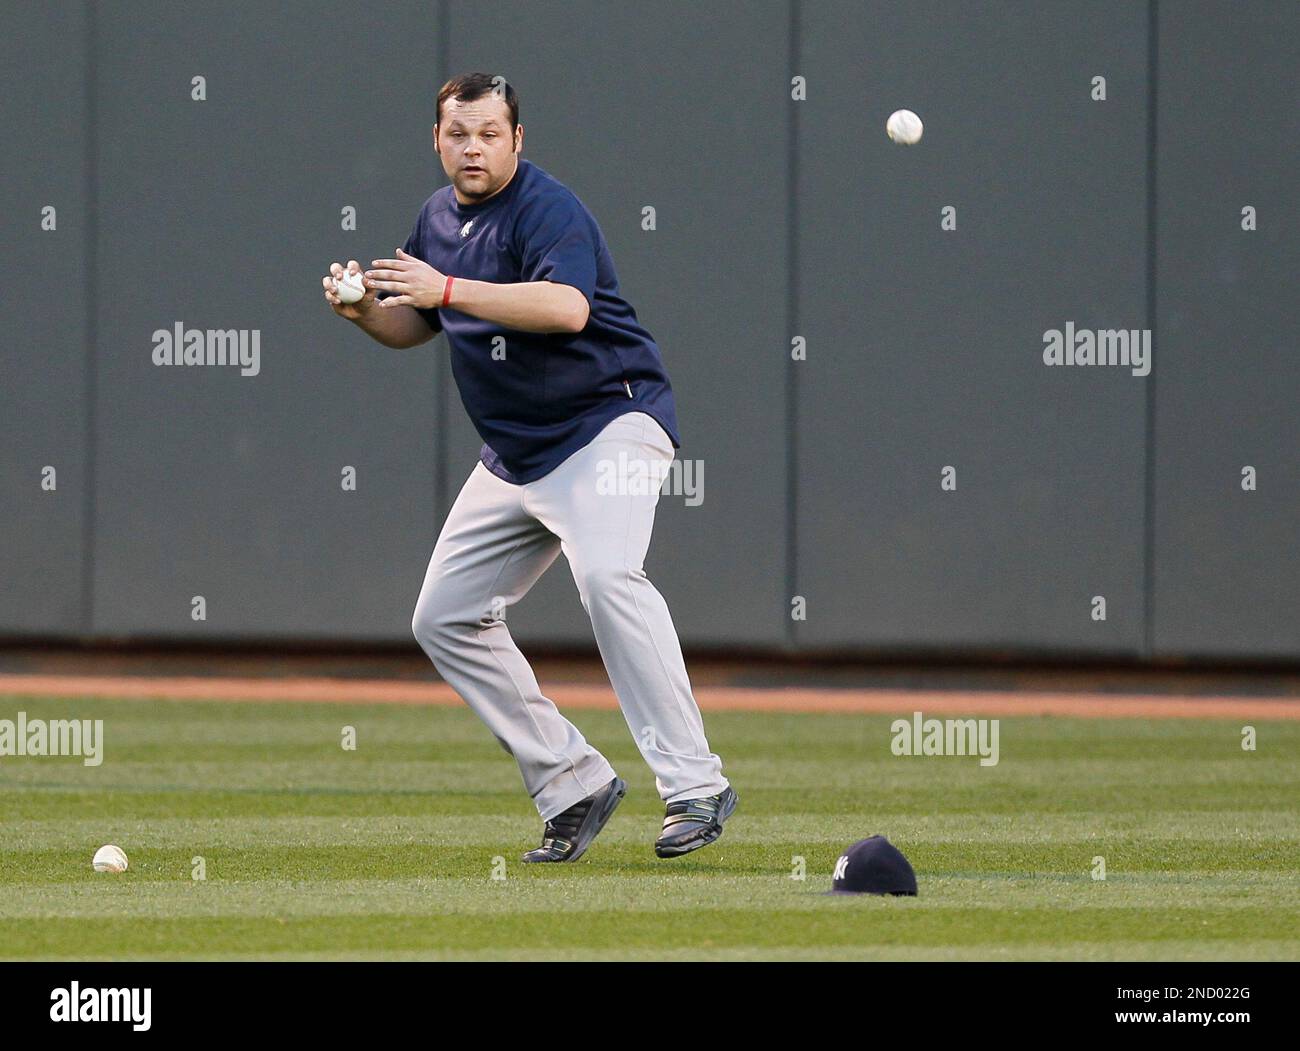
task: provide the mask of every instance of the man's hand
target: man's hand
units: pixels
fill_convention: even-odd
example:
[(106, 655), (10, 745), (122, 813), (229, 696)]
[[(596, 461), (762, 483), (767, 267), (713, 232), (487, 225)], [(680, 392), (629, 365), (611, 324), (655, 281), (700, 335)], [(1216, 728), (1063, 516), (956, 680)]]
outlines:
[(425, 262), (404, 252), (399, 247), (396, 259), (377, 259), (372, 262), (373, 269), (365, 271), (364, 280), (368, 295), (373, 295), (371, 289), (398, 293), (378, 302), (381, 308), (389, 308), (405, 304), (417, 308), (439, 308), (442, 304), (446, 277)]
[(406, 349), (426, 342), (434, 336), (434, 330), (421, 314), (411, 308), (388, 310), (378, 310), (375, 289), (370, 282), (363, 280), (364, 293), (362, 299), (352, 304), (344, 304), (337, 295), (337, 284), (346, 273), (361, 274), (361, 268), (357, 260), (350, 260), (346, 269), (337, 262), (330, 264), (330, 275), (322, 279), (324, 296), (336, 314), (354, 323), (376, 341), (392, 349)]
[(375, 304), (375, 294), (372, 288), (366, 287), (364, 297), (354, 304), (344, 304), (338, 297), (336, 283), (347, 273), (356, 274), (362, 272), (359, 263), (355, 260), (350, 260), (345, 269), (339, 262), (333, 262), (330, 266), (330, 275), (323, 277), (322, 281), (325, 297), (332, 307), (335, 313), (348, 320), (357, 321), (371, 310)]

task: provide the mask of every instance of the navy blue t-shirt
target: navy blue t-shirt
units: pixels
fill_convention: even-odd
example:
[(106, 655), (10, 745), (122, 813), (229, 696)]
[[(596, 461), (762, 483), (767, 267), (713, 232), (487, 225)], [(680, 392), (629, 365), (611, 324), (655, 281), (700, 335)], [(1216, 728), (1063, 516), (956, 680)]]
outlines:
[(450, 276), (504, 284), (547, 280), (576, 287), (590, 303), (590, 319), (580, 333), (531, 333), (509, 328), (448, 308), (419, 309), (433, 331), (445, 330), (450, 345), (452, 370), (465, 408), (484, 443), (480, 459), (496, 476), (519, 485), (541, 478), (590, 441), (615, 417), (639, 410), (658, 420), (676, 447), (680, 447), (673, 395), (658, 347), (621, 294), (612, 258), (596, 220), (568, 188), (522, 157), (507, 186), (484, 202), (462, 206), (450, 185), (437, 190), (423, 206), (403, 250)]

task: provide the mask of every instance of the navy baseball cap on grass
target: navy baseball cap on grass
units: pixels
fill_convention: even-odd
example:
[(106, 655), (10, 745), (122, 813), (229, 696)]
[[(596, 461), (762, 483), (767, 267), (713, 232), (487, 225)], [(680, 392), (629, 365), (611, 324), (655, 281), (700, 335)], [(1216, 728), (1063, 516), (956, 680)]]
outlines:
[(915, 872), (905, 856), (882, 835), (874, 835), (847, 848), (837, 861), (830, 894), (865, 894), (908, 896), (917, 896), (917, 882)]

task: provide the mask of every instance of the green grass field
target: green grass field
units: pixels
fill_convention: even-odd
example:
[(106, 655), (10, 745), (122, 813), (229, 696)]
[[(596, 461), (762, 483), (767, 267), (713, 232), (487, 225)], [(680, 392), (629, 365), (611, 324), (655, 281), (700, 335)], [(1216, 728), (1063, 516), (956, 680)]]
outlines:
[[(629, 796), (586, 856), (574, 865), (524, 866), (517, 857), (538, 842), (541, 827), (512, 762), (469, 712), (460, 708), (117, 701), (0, 696), (0, 718), (103, 718), (104, 763), (89, 769), (76, 758), (0, 758), (0, 958), (487, 959), (1300, 959), (1300, 722), (1257, 723), (1258, 751), (1242, 751), (1240, 725), (1223, 721), (1003, 719), (1000, 765), (982, 769), (975, 758), (900, 758), (890, 754), (889, 717), (711, 713), (707, 729), (742, 800), (721, 841), (686, 858), (661, 862), (651, 851), (663, 810), (619, 713), (579, 711), (573, 717), (629, 783)], [(907, 852), (921, 880), (916, 899), (823, 896), (841, 848), (878, 831)], [(112, 841), (127, 850), (132, 867), (123, 875), (96, 874), (89, 865), (94, 848)], [(339, 747), (344, 725), (357, 728), (357, 751)], [(1105, 857), (1106, 881), (1092, 879), (1093, 857)], [(191, 878), (195, 857), (204, 858), (206, 880)], [(806, 859), (806, 880), (792, 879), (799, 857)]]

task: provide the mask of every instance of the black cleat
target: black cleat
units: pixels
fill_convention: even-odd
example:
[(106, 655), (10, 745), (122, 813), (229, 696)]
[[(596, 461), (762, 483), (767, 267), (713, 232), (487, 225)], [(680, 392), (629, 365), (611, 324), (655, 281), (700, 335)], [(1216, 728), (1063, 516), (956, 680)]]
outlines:
[(735, 810), (738, 800), (737, 794), (729, 785), (723, 792), (715, 796), (686, 800), (668, 805), (662, 831), (655, 844), (655, 852), (661, 859), (680, 856), (712, 843), (722, 835), (724, 822)]
[(541, 862), (572, 862), (581, 857), (604, 826), (625, 795), (626, 783), (616, 777), (595, 793), (580, 801), (545, 823), (543, 841), (539, 847), (524, 854), (521, 859), (526, 863)]

